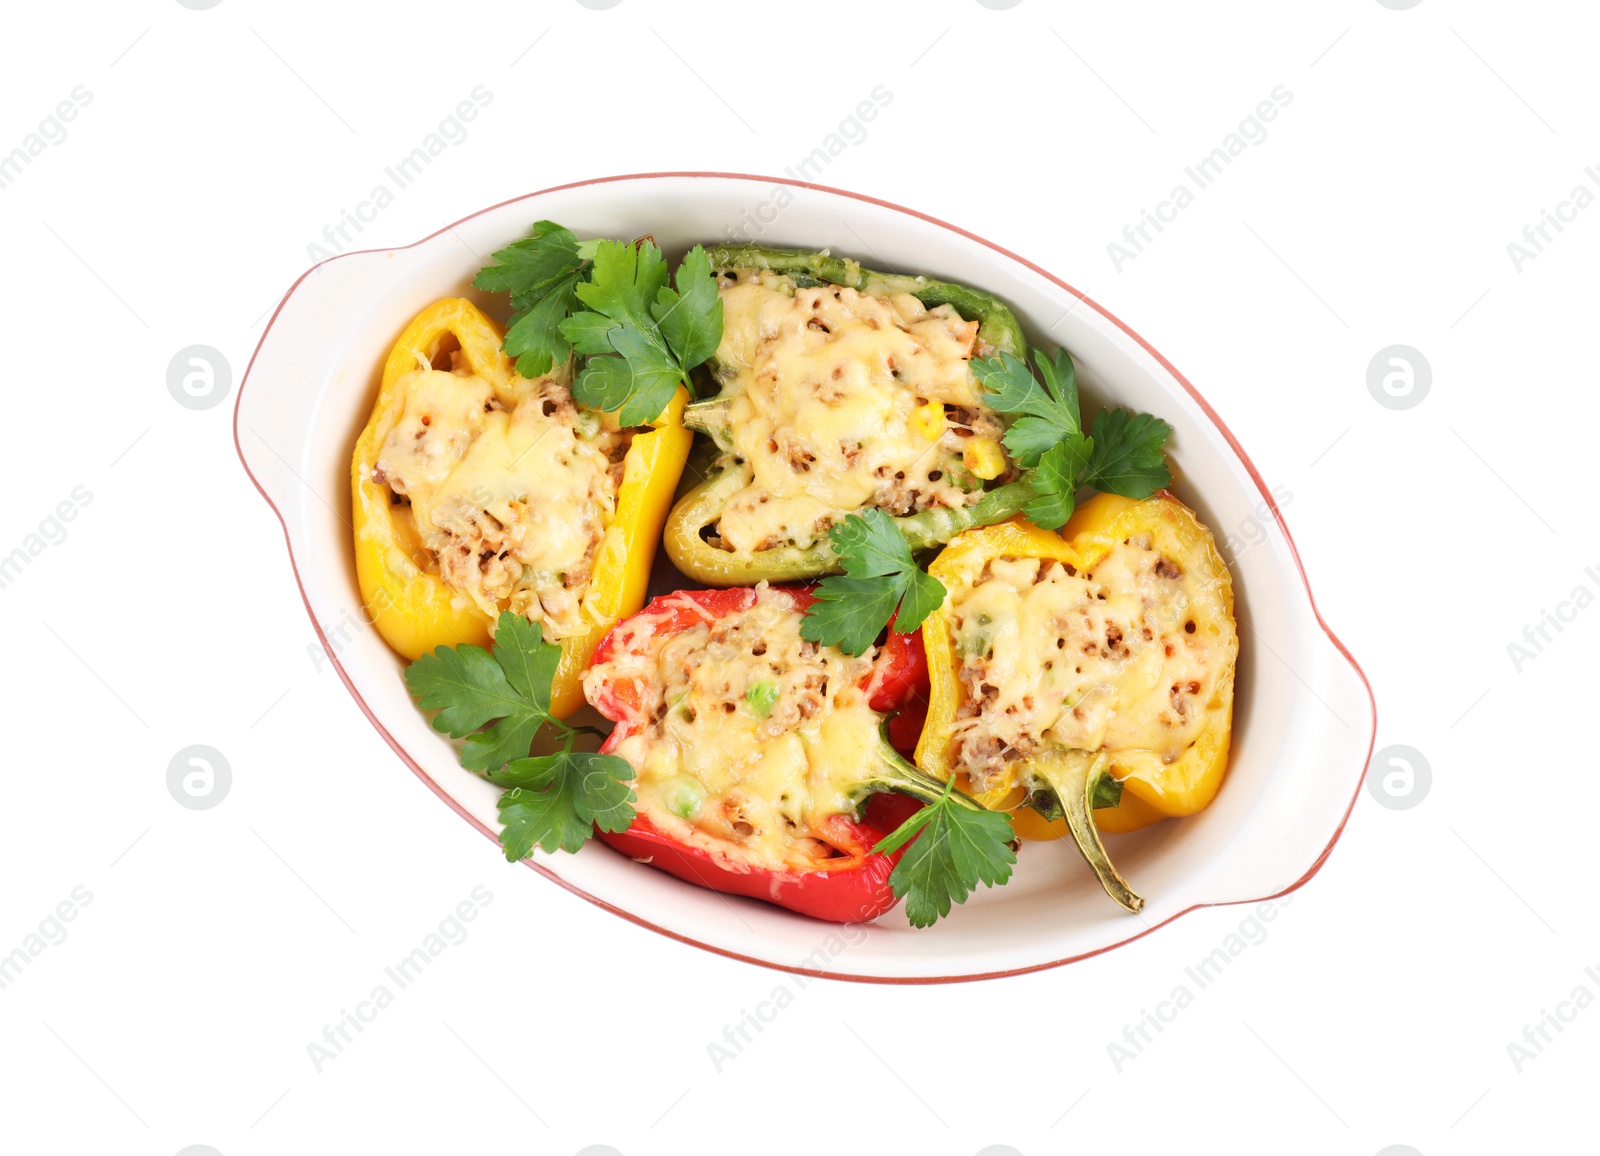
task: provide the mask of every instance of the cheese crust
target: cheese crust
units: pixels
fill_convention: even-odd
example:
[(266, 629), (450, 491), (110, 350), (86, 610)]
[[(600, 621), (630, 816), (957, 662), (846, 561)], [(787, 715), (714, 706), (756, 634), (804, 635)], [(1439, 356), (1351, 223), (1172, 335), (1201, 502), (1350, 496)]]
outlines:
[(631, 683), (643, 691), (635, 728), (613, 751), (634, 766), (638, 811), (675, 841), (715, 852), (732, 844), (739, 848), (737, 861), (759, 869), (814, 871), (838, 853), (828, 840), (830, 820), (855, 812), (854, 795), (874, 757), (882, 716), (869, 707), (866, 688), (874, 651), (856, 657), (800, 638), (801, 615), (789, 593), (759, 585), (750, 607), (715, 618), (696, 608), (705, 621), (669, 634), (655, 636), (647, 616), (636, 616), (628, 635), (607, 661), (596, 663), (584, 678), (591, 702), (608, 685)]
[(372, 481), (388, 486), (396, 503), (408, 505), (419, 539), (441, 579), (493, 619), (505, 609), (542, 623), (546, 639), (558, 641), (589, 629), (581, 610), (597, 550), (614, 515), (629, 435), (604, 430), (598, 419), (575, 408), (563, 377), (556, 373), (521, 385), (516, 397), (501, 398), (489, 382), (457, 365), (449, 372), (422, 364), (395, 383), (403, 408), (379, 449)]
[(726, 321), (712, 369), (730, 402), (731, 456), (744, 470), (747, 484), (728, 502), (716, 530), (723, 548), (735, 551), (758, 551), (784, 545), (810, 546), (848, 514), (872, 506), (898, 516), (937, 506), (960, 508), (980, 500), (983, 479), (996, 476), (994, 471), (972, 472), (973, 438), (996, 450), (1003, 427), (981, 400), (981, 390), (969, 367), (980, 324), (964, 320), (947, 304), (929, 310), (911, 294), (873, 295), (833, 285), (798, 287), (791, 278), (768, 271), (727, 270), (719, 286)]
[(1113, 545), (1087, 572), (1068, 562), (1030, 556), (991, 559), (973, 584), (953, 591), (950, 613), (963, 699), (952, 733), (952, 763), (982, 791), (1004, 782), (1008, 765), (1044, 747), (1114, 752), (1119, 771), (1138, 764), (1167, 765), (1180, 758), (1213, 727), (1215, 712), (1230, 710), (1237, 639), (1221, 586), (1204, 557), (1186, 557), (1176, 541), (1161, 541), (1148, 529)]

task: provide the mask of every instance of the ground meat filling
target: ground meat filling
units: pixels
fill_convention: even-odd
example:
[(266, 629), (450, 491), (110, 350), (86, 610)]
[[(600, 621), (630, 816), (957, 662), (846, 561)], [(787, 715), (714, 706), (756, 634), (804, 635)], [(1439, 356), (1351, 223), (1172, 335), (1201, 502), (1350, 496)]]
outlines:
[(1187, 611), (1191, 597), (1180, 562), (1164, 556), (1146, 533), (1117, 545), (1091, 572), (1080, 573), (1070, 564), (1028, 557), (991, 560), (971, 586), (953, 596), (953, 633), (964, 700), (958, 710), (952, 752), (957, 769), (968, 774), (980, 789), (1001, 781), (1009, 764), (1047, 746), (1095, 751), (1152, 750), (1166, 763), (1178, 758), (1194, 742), (1226, 663), (1216, 642), (1197, 635)]
[(598, 549), (614, 514), (631, 432), (606, 431), (596, 417), (575, 407), (565, 382), (553, 375), (525, 384), (515, 400), (499, 397), (489, 383), (471, 373), (457, 361), (450, 372), (421, 367), (397, 383), (404, 407), (381, 446), (371, 479), (390, 488), (393, 502), (409, 506), (416, 532), (427, 555), (421, 564), (492, 618), (506, 609), (543, 624), (546, 637), (559, 640), (587, 629), (582, 607)]
[(899, 517), (935, 507), (962, 508), (980, 500), (984, 482), (1010, 469), (999, 449), (1003, 426), (985, 405), (968, 361), (991, 351), (977, 341), (978, 322), (965, 321), (947, 304), (928, 310), (911, 294), (871, 295), (832, 285), (798, 286), (789, 278), (765, 271), (729, 270), (718, 280), (725, 309), (724, 333), (711, 369), (730, 400), (731, 463), (744, 469), (748, 484), (728, 501), (711, 541), (726, 550), (764, 550), (783, 545), (809, 546), (849, 513), (873, 506)]

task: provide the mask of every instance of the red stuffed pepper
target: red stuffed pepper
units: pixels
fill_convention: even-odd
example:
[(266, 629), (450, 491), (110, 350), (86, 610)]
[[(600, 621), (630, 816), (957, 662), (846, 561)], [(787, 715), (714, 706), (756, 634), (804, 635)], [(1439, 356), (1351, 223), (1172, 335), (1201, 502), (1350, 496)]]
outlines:
[(617, 724), (601, 751), (623, 757), (635, 769), (636, 818), (626, 830), (598, 837), (637, 860), (711, 889), (758, 898), (835, 923), (872, 920), (896, 904), (888, 878), (902, 852), (878, 854), (871, 850), (923, 804), (947, 794), (945, 784), (918, 771), (888, 744), (886, 714), (905, 708), (919, 714), (928, 673), (918, 635), (891, 635), (886, 646), (858, 657), (802, 639), (799, 627), (812, 596), (807, 588), (763, 587), (679, 592), (655, 599), (644, 610), (614, 627), (598, 646), (584, 685), (589, 702)]

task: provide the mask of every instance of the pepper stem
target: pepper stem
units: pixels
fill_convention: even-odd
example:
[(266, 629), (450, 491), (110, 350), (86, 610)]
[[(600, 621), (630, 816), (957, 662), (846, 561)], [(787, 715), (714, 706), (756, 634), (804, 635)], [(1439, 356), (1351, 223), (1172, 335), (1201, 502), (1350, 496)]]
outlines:
[(882, 727), (877, 745), (875, 763), (867, 781), (861, 785), (862, 798), (871, 793), (894, 792), (904, 794), (928, 804), (939, 802), (948, 792), (957, 805), (969, 810), (986, 810), (983, 806), (962, 791), (948, 788), (945, 782), (922, 771), (906, 759), (889, 744), (886, 722)]
[(689, 403), (683, 410), (683, 424), (688, 428), (711, 437), (720, 450), (730, 453), (732, 449), (730, 409), (732, 398), (723, 394), (709, 399)]
[(1024, 775), (1044, 780), (1053, 790), (1061, 805), (1070, 831), (1079, 850), (1110, 897), (1129, 912), (1138, 913), (1144, 907), (1145, 900), (1132, 890), (1112, 864), (1105, 850), (1093, 817), (1092, 798), (1097, 781), (1108, 772), (1109, 758), (1103, 753), (1096, 755), (1080, 750), (1051, 749), (1042, 751), (1021, 763), (1018, 768)]

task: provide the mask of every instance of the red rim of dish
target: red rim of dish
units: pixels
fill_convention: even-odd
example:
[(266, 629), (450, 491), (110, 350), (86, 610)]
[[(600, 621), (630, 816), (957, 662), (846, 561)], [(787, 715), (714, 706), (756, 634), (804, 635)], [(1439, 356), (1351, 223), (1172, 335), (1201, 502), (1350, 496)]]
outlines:
[[(669, 938), (732, 959), (778, 971), (815, 978), (865, 983), (921, 985), (997, 979), (1051, 969), (1103, 954), (1137, 940), (1198, 909), (1264, 902), (1296, 891), (1319, 872), (1342, 835), (1356, 803), (1375, 744), (1377, 729), (1376, 703), (1369, 681), (1358, 662), (1321, 616), (1296, 545), (1274, 497), (1244, 449), (1211, 405), (1176, 367), (1124, 322), (1064, 281), (1026, 258), (954, 224), (882, 199), (829, 186), (785, 178), (736, 173), (687, 171), (626, 174), (567, 183), (515, 197), (477, 211), (401, 249), (414, 248), (479, 216), (527, 199), (564, 190), (624, 181), (675, 178), (736, 180), (797, 187), (839, 196), (893, 210), (972, 240), (1026, 267), (1094, 309), (1150, 354), (1187, 392), (1223, 436), (1255, 484), (1284, 536), (1318, 625), (1361, 680), (1372, 711), (1372, 732), (1363, 769), (1349, 803), (1326, 847), (1300, 878), (1278, 892), (1258, 898), (1195, 904), (1124, 939), (1093, 950), (1047, 962), (994, 971), (948, 976), (905, 977), (860, 975), (780, 964), (709, 944), (661, 926), (588, 893), (536, 861), (524, 860), (524, 864), (569, 892), (625, 920)], [(386, 248), (341, 253), (311, 267), (294, 282), (275, 308), (241, 381), (234, 412), (234, 442), (242, 466), (283, 527), (295, 580), (315, 631), (346, 689), (372, 725), (413, 773), (456, 813), (498, 846), (498, 836), (446, 792), (388, 731), (356, 689), (317, 620), (304, 587), (284, 517), (252, 471), (240, 445), (238, 419), (244, 391), (258, 355), (280, 312), (302, 282), (325, 263), (366, 253), (399, 251)]]

